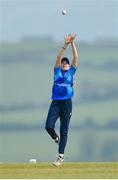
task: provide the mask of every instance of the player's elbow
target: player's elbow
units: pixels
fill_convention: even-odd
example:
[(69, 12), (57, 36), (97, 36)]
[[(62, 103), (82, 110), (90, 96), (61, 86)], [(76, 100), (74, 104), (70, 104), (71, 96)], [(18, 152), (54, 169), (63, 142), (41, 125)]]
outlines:
[(78, 55), (77, 53), (74, 57), (74, 60), (77, 61), (78, 61)]
[(78, 62), (78, 55), (76, 55), (75, 57), (74, 55), (73, 62), (77, 64)]
[(77, 56), (73, 58), (72, 64), (76, 69), (78, 66), (78, 56)]

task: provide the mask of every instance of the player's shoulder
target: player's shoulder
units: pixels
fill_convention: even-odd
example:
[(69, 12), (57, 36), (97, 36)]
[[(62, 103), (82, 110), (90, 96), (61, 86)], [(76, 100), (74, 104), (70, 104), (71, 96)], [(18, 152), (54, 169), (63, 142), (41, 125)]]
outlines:
[(58, 66), (54, 67), (54, 72), (57, 73), (59, 72), (61, 68), (59, 67), (61, 66)]
[(70, 72), (74, 72), (78, 69), (72, 65), (70, 67)]

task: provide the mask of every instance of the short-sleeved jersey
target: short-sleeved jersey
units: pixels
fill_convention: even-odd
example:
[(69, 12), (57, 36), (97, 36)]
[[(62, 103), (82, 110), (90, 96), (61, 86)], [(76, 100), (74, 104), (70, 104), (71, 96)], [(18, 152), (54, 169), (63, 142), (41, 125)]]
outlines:
[(77, 68), (75, 68), (71, 65), (69, 69), (70, 70), (64, 71), (62, 70), (61, 67), (54, 68), (54, 82), (52, 90), (52, 99), (55, 100), (63, 100), (70, 99), (72, 98), (74, 93), (73, 90), (73, 86), (74, 76), (76, 69)]

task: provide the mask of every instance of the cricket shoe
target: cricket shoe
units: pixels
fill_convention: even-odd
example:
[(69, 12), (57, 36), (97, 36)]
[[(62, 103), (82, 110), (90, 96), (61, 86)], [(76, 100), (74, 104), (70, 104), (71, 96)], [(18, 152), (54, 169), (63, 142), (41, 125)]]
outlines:
[(55, 140), (55, 143), (59, 144), (60, 138), (60, 136), (58, 134)]
[(60, 166), (64, 160), (64, 157), (61, 157), (59, 154), (59, 156), (55, 162), (53, 162), (53, 165), (56, 166)]

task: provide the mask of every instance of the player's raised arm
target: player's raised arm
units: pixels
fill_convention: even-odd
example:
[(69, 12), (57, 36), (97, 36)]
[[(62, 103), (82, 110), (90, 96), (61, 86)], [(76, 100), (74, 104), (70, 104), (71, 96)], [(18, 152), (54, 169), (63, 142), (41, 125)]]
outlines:
[(73, 55), (72, 66), (76, 68), (78, 67), (78, 54), (76, 46), (74, 40), (76, 36), (74, 33), (71, 37), (72, 37), (72, 41), (71, 44)]
[(64, 44), (60, 50), (57, 56), (56, 62), (54, 68), (55, 66), (55, 68), (60, 66), (61, 64), (61, 60), (64, 54), (64, 50), (65, 51), (67, 47), (70, 42), (70, 36), (65, 36), (64, 39), (65, 39)]

